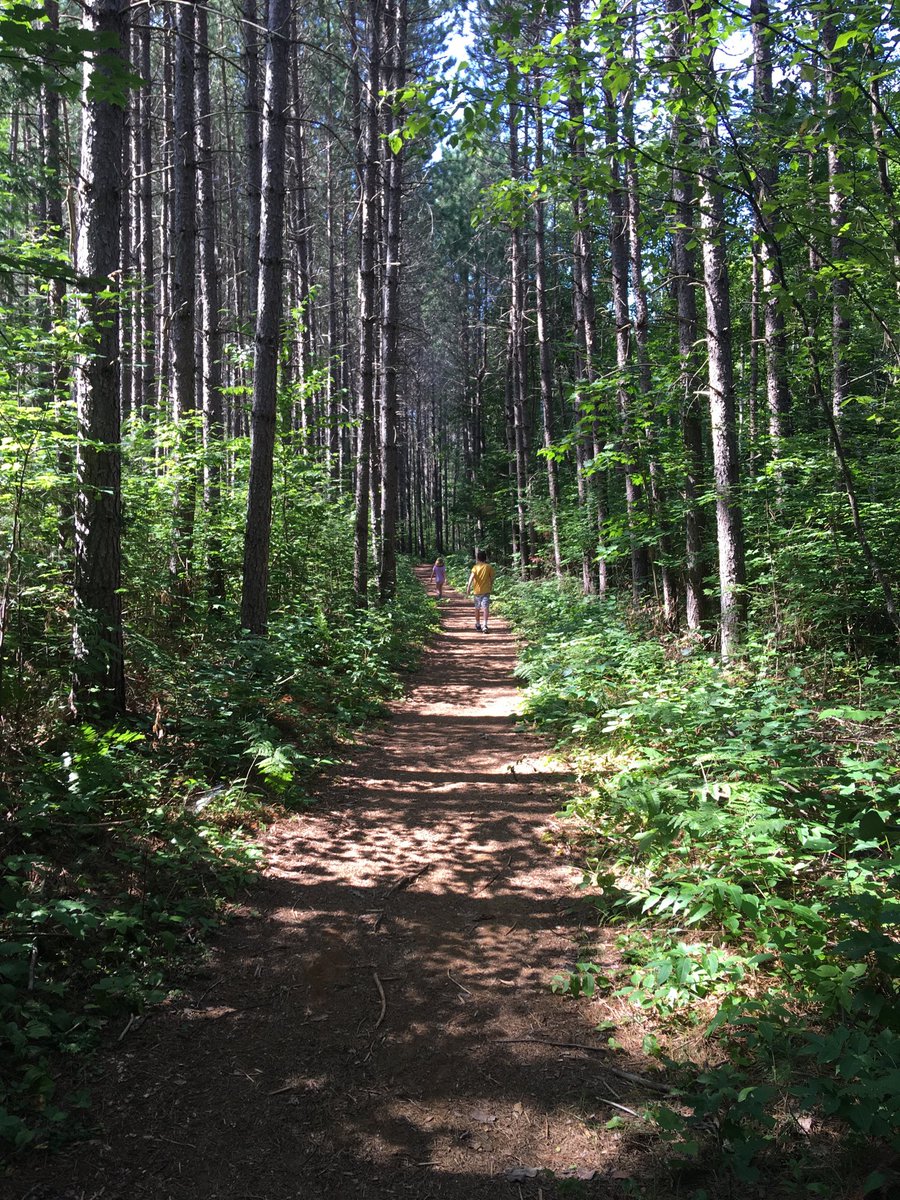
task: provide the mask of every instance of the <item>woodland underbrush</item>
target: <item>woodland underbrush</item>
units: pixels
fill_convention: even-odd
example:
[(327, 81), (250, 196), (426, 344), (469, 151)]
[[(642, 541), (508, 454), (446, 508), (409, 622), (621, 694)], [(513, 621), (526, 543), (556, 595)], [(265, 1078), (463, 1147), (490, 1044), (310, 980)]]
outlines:
[[(206, 590), (182, 603), (166, 593), (164, 526), (150, 524), (132, 534), (126, 590), (129, 716), (111, 728), (85, 719), (76, 724), (66, 717), (67, 649), (65, 608), (44, 604), (53, 589), (17, 594), (3, 711), (2, 830), (0, 862), (0, 1143), (10, 1149), (51, 1144), (83, 1131), (88, 1098), (76, 1083), (88, 1050), (102, 1038), (115, 1040), (135, 1015), (167, 996), (186, 957), (203, 955), (203, 942), (247, 891), (260, 862), (256, 834), (274, 815), (309, 803), (309, 784), (318, 770), (341, 754), (341, 743), (400, 688), (399, 674), (412, 665), (433, 621), (433, 608), (407, 567), (402, 570), (394, 603), (357, 609), (349, 583), (352, 545), (349, 519), (334, 508), (317, 510), (313, 479), (294, 484), (296, 502), (280, 516), (272, 588), (278, 602), (265, 640), (240, 630), (234, 596), (211, 605)], [(239, 547), (239, 518), (234, 514), (234, 552)]]
[(527, 642), (519, 669), (526, 686), (525, 717), (556, 737), (578, 769), (580, 785), (565, 810), (579, 825), (585, 889), (607, 931), (617, 929), (616, 952), (595, 961), (590, 952), (553, 986), (573, 996), (626, 1000), (638, 1028), (649, 1029), (643, 1048), (663, 1059), (679, 1086), (671, 1102), (647, 1109), (679, 1162), (713, 1161), (749, 1181), (776, 1171), (805, 1195), (835, 1195), (835, 1156), (868, 1144), (862, 1195), (886, 1185), (900, 1144), (900, 939), (900, 874), (898, 672), (893, 666), (834, 651), (788, 652), (768, 641), (751, 642), (741, 662), (725, 667), (698, 641), (656, 638), (623, 608), (543, 584), (501, 584), (500, 603)]

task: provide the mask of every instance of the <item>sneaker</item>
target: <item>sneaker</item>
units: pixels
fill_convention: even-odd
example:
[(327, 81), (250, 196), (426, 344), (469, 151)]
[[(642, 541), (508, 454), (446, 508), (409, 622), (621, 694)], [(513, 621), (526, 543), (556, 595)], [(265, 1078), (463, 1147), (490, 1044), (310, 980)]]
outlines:
[(478, 632), (483, 632), (482, 628), (480, 624), (476, 624), (474, 629)]
[(484, 626), (481, 631), (486, 635), (489, 631), (487, 626)]

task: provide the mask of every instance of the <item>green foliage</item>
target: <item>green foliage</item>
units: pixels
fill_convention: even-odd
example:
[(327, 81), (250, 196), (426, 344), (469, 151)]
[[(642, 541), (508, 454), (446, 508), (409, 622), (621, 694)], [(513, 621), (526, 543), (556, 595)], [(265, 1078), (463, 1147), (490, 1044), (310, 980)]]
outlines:
[(900, 987), (900, 827), (895, 819), (900, 786), (896, 670), (829, 656), (779, 657), (764, 645), (753, 647), (742, 664), (727, 671), (694, 643), (650, 639), (614, 607), (545, 585), (509, 588), (502, 604), (530, 640), (520, 670), (528, 685), (526, 714), (560, 737), (581, 764), (582, 785), (565, 810), (583, 825), (587, 842), (586, 889), (605, 920), (628, 928), (619, 941), (623, 966), (616, 976), (587, 960), (553, 985), (576, 996), (614, 991), (662, 1018), (705, 1019), (728, 1059), (723, 1066), (701, 1073), (685, 1098), (694, 1115), (661, 1109), (684, 1149), (715, 1117), (723, 1151), (743, 1177), (754, 1176), (754, 1158), (782, 1128), (774, 1116), (784, 1105), (839, 1121), (855, 1133), (900, 1143), (897, 998)]
[[(20, 750), (5, 782), (6, 836), (0, 884), (0, 1028), (10, 1048), (0, 1079), (0, 1138), (18, 1146), (43, 1143), (72, 1133), (71, 1114), (83, 1098), (55, 1096), (56, 1054), (81, 1055), (109, 1021), (136, 1013), (164, 996), (174, 957), (190, 952), (253, 877), (259, 854), (252, 837), (276, 804), (293, 808), (309, 802), (304, 784), (339, 752), (339, 741), (399, 688), (397, 673), (412, 664), (434, 614), (408, 568), (400, 573), (397, 599), (391, 607), (360, 612), (347, 597), (330, 597), (327, 609), (303, 593), (295, 608), (276, 617), (268, 640), (240, 635), (233, 612), (222, 613), (215, 634), (201, 630), (186, 654), (136, 636), (132, 648), (146, 694), (155, 696), (155, 712), (108, 731), (86, 726), (54, 729), (38, 750)], [(304, 564), (322, 595), (331, 594), (319, 567)]]
[(81, 1054), (111, 1017), (136, 1012), (160, 997), (169, 957), (193, 942), (215, 923), (217, 912), (251, 878), (258, 853), (245, 833), (253, 818), (252, 808), (242, 798), (243, 820), (239, 826), (224, 818), (224, 802), (195, 811), (199, 780), (184, 780), (177, 754), (165, 751), (137, 729), (102, 730), (84, 726), (59, 734), (54, 750), (46, 746), (22, 759), (8, 792), (7, 833), (0, 888), (0, 1022), (12, 1054), (6, 1058), (0, 1084), (0, 1136), (18, 1146), (50, 1138), (63, 1127), (73, 1101), (56, 1099), (50, 1053)]
[[(276, 467), (279, 489), (273, 527), (270, 631), (263, 640), (241, 630), (237, 610), (249, 444), (241, 439), (205, 454), (195, 430), (176, 429), (163, 418), (129, 422), (123, 445), (126, 524), (124, 585), (132, 718), (114, 729), (65, 724), (71, 633), (67, 586), (70, 547), (58, 535), (73, 499), (71, 413), (68, 403), (24, 391), (44, 378), (19, 369), (30, 345), (40, 363), (67, 362), (73, 344), (63, 322), (52, 339), (30, 325), (31, 303), (10, 318), (0, 355), (0, 505), (6, 584), (0, 682), (4, 745), (1, 787), (5, 811), (0, 904), (0, 1032), (10, 1049), (0, 1072), (0, 1138), (15, 1146), (42, 1144), (70, 1135), (81, 1096), (56, 1094), (59, 1057), (82, 1055), (110, 1021), (124, 1021), (164, 995), (174, 962), (198, 945), (253, 877), (258, 857), (254, 833), (276, 811), (303, 806), (312, 774), (340, 754), (341, 742), (399, 689), (398, 675), (413, 662), (434, 615), (408, 568), (402, 569), (392, 605), (357, 609), (352, 592), (352, 525), (347, 507), (332, 494), (320, 466), (304, 457), (288, 432), (279, 443)], [(188, 575), (183, 596), (173, 597), (169, 569), (175, 493), (193, 488), (209, 462), (231, 462), (238, 485), (215, 510), (197, 503), (192, 559), (201, 564), (216, 545), (229, 586), (224, 597), (211, 597), (203, 571)], [(159, 445), (167, 449), (169, 469), (159, 470)]]

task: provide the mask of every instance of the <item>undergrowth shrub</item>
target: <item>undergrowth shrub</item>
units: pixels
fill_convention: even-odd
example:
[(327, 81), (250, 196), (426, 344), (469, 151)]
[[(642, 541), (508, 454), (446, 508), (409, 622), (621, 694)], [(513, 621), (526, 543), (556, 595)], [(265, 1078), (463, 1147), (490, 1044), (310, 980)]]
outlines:
[(663, 1020), (703, 1019), (719, 1046), (721, 1066), (704, 1070), (678, 1110), (666, 1108), (659, 1117), (684, 1153), (698, 1154), (697, 1130), (715, 1124), (721, 1148), (745, 1178), (758, 1170), (753, 1160), (785, 1127), (785, 1113), (836, 1120), (859, 1137), (880, 1137), (900, 1149), (900, 1020), (897, 1003), (900, 977), (900, 844), (896, 669), (835, 655), (787, 659), (765, 644), (751, 645), (743, 662), (727, 669), (695, 643), (655, 640), (613, 605), (542, 584), (508, 587), (502, 605), (528, 640), (519, 671), (527, 683), (526, 716), (559, 737), (581, 770), (581, 786), (566, 810), (585, 830), (585, 887), (604, 921), (621, 923), (623, 969), (611, 974), (602, 964), (583, 962), (554, 986), (575, 995), (615, 992)]
[(400, 688), (398, 675), (412, 664), (433, 620), (433, 609), (407, 566), (401, 569), (396, 601), (361, 612), (345, 587), (310, 587), (273, 615), (266, 640), (241, 632), (233, 608), (224, 604), (213, 623), (195, 623), (192, 636), (162, 641), (131, 630), (132, 717), (111, 729), (49, 722), (35, 729), (35, 742), (16, 744), (0, 779), (3, 820), (0, 884), (0, 1144), (16, 1147), (54, 1143), (79, 1129), (73, 1114), (87, 1099), (77, 1092), (57, 1093), (61, 1059), (83, 1055), (112, 1022), (122, 1022), (165, 996), (176, 960), (198, 947), (253, 878), (260, 857), (253, 836), (275, 812), (307, 803), (310, 775), (340, 754), (341, 741)]

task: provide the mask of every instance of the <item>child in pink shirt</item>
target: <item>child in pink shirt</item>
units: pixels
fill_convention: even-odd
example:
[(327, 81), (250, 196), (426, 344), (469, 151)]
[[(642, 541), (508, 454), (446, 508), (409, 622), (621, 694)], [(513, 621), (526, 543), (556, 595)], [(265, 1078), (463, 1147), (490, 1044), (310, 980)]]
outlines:
[(443, 558), (438, 556), (433, 566), (431, 576), (434, 582), (436, 591), (436, 597), (441, 600), (444, 585), (446, 577), (446, 571)]

